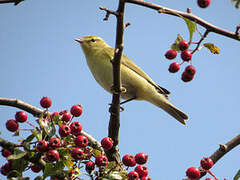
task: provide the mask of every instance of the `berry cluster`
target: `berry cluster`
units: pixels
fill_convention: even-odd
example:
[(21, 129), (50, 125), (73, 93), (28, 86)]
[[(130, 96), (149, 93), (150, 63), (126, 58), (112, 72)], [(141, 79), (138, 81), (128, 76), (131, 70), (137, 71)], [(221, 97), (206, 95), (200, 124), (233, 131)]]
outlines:
[[(146, 163), (148, 159), (148, 155), (145, 155), (147, 154), (140, 152), (142, 153), (138, 153), (134, 156), (130, 154), (127, 154), (123, 156), (122, 161), (123, 164), (128, 167), (132, 167), (136, 166), (134, 170), (129, 172), (128, 175), (129, 180), (139, 180), (137, 179), (144, 180), (152, 180), (150, 179), (152, 178), (148, 177), (148, 169), (147, 167), (142, 164), (144, 164)], [(135, 165), (138, 164), (137, 166)]]
[[(212, 159), (204, 157), (205, 158), (202, 158), (200, 162), (201, 168), (195, 167), (191, 167), (187, 169), (186, 174), (188, 178), (192, 180), (199, 179), (204, 173), (208, 173), (212, 175), (215, 178), (213, 179), (217, 179), (210, 171), (211, 167), (212, 169), (213, 163)], [(207, 178), (204, 180), (212, 180), (211, 178)]]
[[(26, 161), (22, 159), (10, 155), (15, 155), (14, 149), (2, 148), (2, 156), (8, 159), (8, 162), (1, 167), (1, 173), (6, 176), (8, 176), (12, 170), (19, 171), (20, 167), (17, 165), (20, 161), (25, 163), (18, 175), (30, 168), (33, 172), (38, 173), (43, 170), (43, 172), (50, 171), (45, 169), (47, 163), (47, 167), (52, 167), (52, 171), (50, 174), (52, 180), (61, 178), (55, 173), (60, 170), (64, 172), (64, 176), (68, 179), (75, 179), (80, 174), (80, 166), (85, 165), (85, 169), (89, 176), (98, 178), (101, 177), (109, 162), (104, 153), (89, 146), (89, 141), (87, 137), (82, 134), (82, 124), (78, 121), (72, 121), (74, 117), (80, 117), (83, 111), (82, 106), (78, 104), (71, 107), (70, 112), (67, 109), (59, 112), (49, 113), (47, 109), (51, 107), (52, 103), (51, 99), (47, 97), (43, 97), (40, 102), (41, 106), (46, 109), (37, 122), (39, 126), (37, 127), (29, 122), (27, 113), (23, 111), (16, 112), (15, 119), (11, 119), (6, 122), (6, 127), (9, 131), (14, 132), (17, 137), (22, 130), (25, 130), (19, 128), (19, 123), (27, 122), (33, 129), (31, 130), (32, 134), (23, 141), (22, 147), (27, 148), (32, 157), (35, 157), (33, 162)], [(106, 137), (101, 140), (101, 145), (104, 150), (110, 150), (113, 146), (114, 142), (110, 137)], [(98, 167), (98, 171), (94, 169), (96, 165)], [(33, 139), (37, 139), (37, 141), (32, 141)], [(58, 127), (58, 135), (56, 132)], [(68, 170), (65, 170), (67, 166)], [(61, 169), (56, 169), (57, 167)]]
[[(178, 64), (180, 63), (175, 62), (171, 63), (168, 70), (169, 70), (170, 73), (175, 73), (179, 71), (180, 70), (180, 66), (185, 62), (191, 62), (192, 64), (192, 54), (190, 50), (188, 49), (189, 47), (189, 43), (184, 40), (180, 40), (179, 43), (177, 40), (175, 43), (174, 49), (172, 49), (168, 50), (165, 54), (165, 57), (170, 60), (176, 59), (178, 51), (179, 52), (181, 52), (181, 55), (182, 63)], [(196, 72), (196, 70), (194, 66), (190, 65), (188, 65), (185, 69), (183, 73), (182, 74), (181, 78), (184, 82), (188, 82), (192, 80), (193, 79)]]

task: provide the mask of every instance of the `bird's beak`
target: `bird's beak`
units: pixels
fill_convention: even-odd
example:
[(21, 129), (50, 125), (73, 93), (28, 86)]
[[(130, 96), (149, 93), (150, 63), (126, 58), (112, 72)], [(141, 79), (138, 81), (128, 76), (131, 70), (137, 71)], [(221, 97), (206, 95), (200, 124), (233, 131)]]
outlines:
[(76, 38), (74, 40), (80, 43), (80, 44), (83, 43), (83, 40)]

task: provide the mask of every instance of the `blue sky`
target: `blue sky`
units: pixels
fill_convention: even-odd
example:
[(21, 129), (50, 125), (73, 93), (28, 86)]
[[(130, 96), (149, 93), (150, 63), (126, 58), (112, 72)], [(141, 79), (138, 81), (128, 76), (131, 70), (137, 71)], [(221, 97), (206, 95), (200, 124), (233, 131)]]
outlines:
[[(149, 169), (149, 175), (153, 180), (160, 179), (171, 180), (184, 178), (186, 169), (191, 166), (199, 166), (200, 159), (204, 156), (209, 156), (217, 149), (219, 144), (226, 142), (239, 133), (239, 71), (240, 63), (238, 53), (240, 49), (239, 42), (210, 32), (205, 42), (215, 43), (221, 50), (219, 55), (210, 54), (206, 48), (194, 54), (192, 61), (197, 70), (194, 80), (188, 83), (181, 82), (181, 74), (186, 64), (182, 66), (180, 72), (173, 74), (168, 73), (168, 67), (171, 62), (163, 57), (179, 32), (187, 41), (189, 37), (187, 27), (182, 19), (158, 13), (152, 10), (127, 3), (125, 21), (132, 24), (125, 30), (124, 47), (124, 53), (152, 77), (155, 82), (171, 91), (170, 101), (189, 115), (190, 119), (185, 127), (161, 110), (147, 102), (134, 101), (124, 105), (125, 111), (121, 113), (120, 141), (119, 145), (121, 156), (127, 153), (134, 154), (145, 151), (149, 156), (149, 161), (146, 165)], [(11, 4), (0, 4), (1, 29), (0, 36), (0, 97), (17, 98), (40, 108), (39, 102), (42, 96), (52, 97), (53, 105), (50, 111), (58, 111), (71, 108), (73, 104), (82, 104), (84, 112), (80, 119), (84, 130), (99, 140), (107, 135), (109, 116), (108, 109), (112, 96), (103, 90), (94, 80), (87, 66), (84, 55), (78, 43), (73, 40), (86, 35), (99, 35), (110, 45), (114, 47), (116, 30), (116, 18), (112, 15), (107, 22), (102, 21), (106, 14), (97, 8), (101, 6), (116, 10), (117, 1), (78, 1), (48, 0), (36, 1), (28, 0), (15, 7)], [(222, 0), (213, 1), (208, 9), (201, 9), (197, 6), (196, 1), (156, 1), (151, 1), (170, 8), (184, 11), (190, 6), (193, 13), (218, 26), (233, 31), (239, 22), (240, 15), (231, 2)], [(235, 148), (218, 162), (212, 169), (217, 177), (231, 179), (238, 170), (240, 161), (239, 148)], [(0, 129), (4, 138), (16, 140), (5, 128), (5, 122), (13, 117), (17, 109), (15, 108), (0, 106), (0, 112), (2, 125)], [(194, 41), (200, 40), (197, 32), (194, 37)], [(0, 164), (5, 163), (4, 159), (0, 157)], [(181, 62), (179, 54), (177, 61)], [(32, 179), (37, 175), (32, 173)], [(32, 122), (35, 118), (30, 115)]]

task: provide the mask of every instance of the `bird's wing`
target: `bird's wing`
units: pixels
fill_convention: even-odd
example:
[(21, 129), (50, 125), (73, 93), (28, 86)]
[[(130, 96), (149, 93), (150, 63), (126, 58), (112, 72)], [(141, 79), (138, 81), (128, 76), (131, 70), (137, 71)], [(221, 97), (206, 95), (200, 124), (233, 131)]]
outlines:
[(123, 53), (123, 58), (121, 59), (121, 63), (126, 66), (133, 71), (144, 78), (145, 79), (157, 89), (159, 93), (164, 94), (170, 94), (170, 92), (166, 89), (156, 84), (145, 72), (132, 61), (125, 55)]
[[(139, 75), (145, 79), (156, 88), (159, 93), (164, 94), (166, 95), (166, 99), (167, 98), (167, 94), (170, 94), (170, 92), (166, 89), (156, 84), (145, 72), (132, 61), (126, 56), (127, 55), (122, 54), (121, 64), (124, 66), (125, 66)], [(108, 50), (104, 49), (107, 51), (105, 51), (108, 55), (110, 60), (112, 60), (114, 55), (114, 49), (110, 47), (108, 47), (112, 49), (110, 50)], [(108, 53), (111, 52), (110, 54)]]

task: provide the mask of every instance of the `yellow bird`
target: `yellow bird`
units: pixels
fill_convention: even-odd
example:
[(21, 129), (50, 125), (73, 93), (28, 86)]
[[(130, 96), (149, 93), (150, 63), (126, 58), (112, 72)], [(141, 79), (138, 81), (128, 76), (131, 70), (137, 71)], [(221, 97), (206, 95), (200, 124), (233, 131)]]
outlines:
[[(134, 100), (144, 100), (149, 102), (164, 110), (180, 122), (185, 125), (185, 120), (187, 120), (188, 116), (169, 102), (168, 99), (168, 95), (170, 92), (164, 88), (158, 85), (139, 67), (125, 55), (123, 53), (121, 60), (121, 67), (120, 65), (122, 87), (126, 88), (126, 92), (121, 93), (121, 98), (127, 101)], [(96, 81), (108, 92), (112, 93), (111, 88), (113, 84), (113, 76), (112, 65), (111, 61), (114, 55), (114, 49), (109, 46), (103, 39), (97, 36), (93, 35), (89, 35), (84, 37), (80, 39), (75, 39), (81, 46), (85, 55), (88, 65)]]

